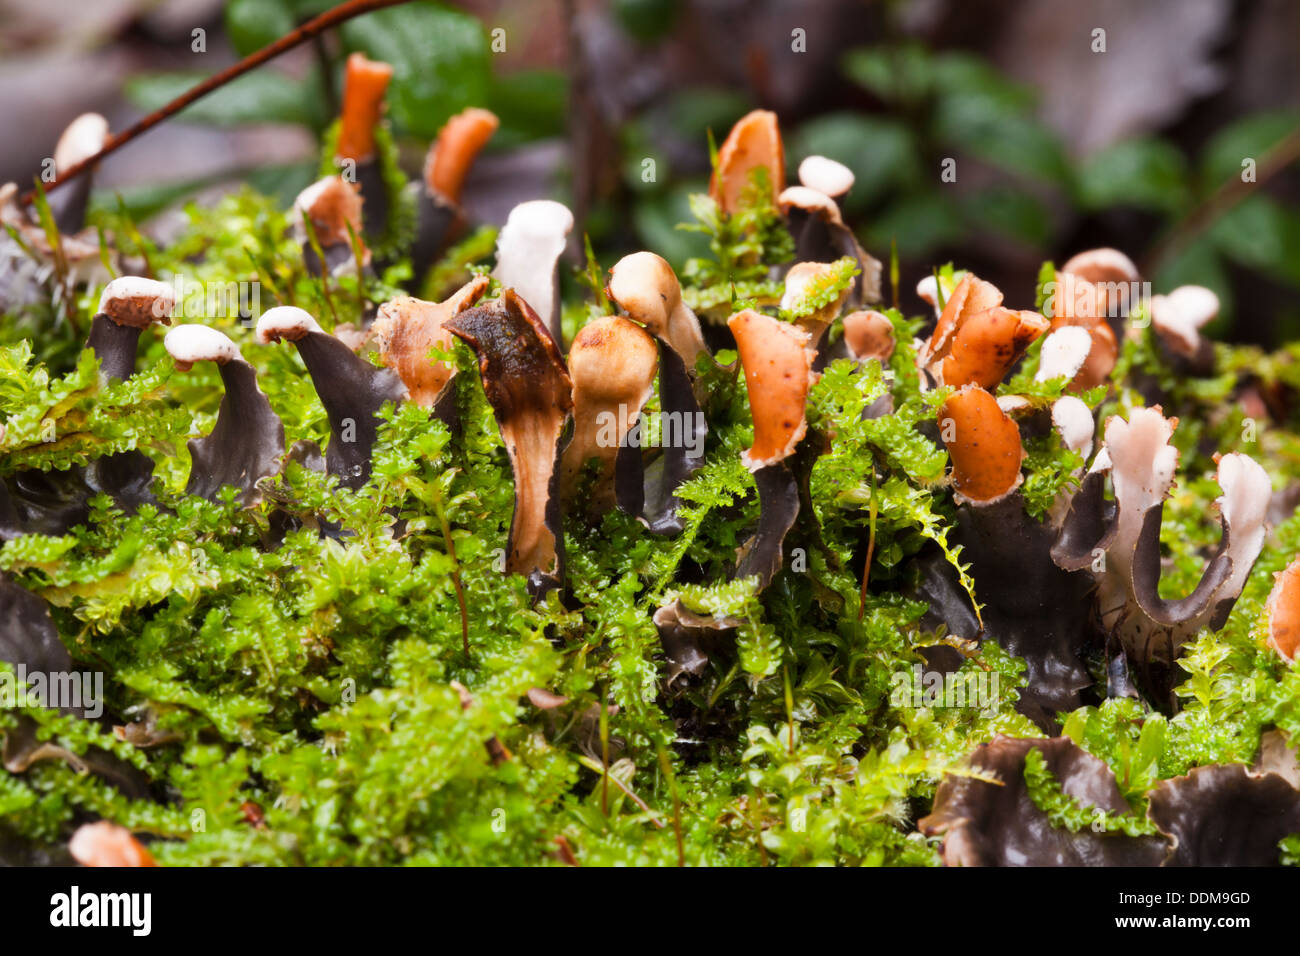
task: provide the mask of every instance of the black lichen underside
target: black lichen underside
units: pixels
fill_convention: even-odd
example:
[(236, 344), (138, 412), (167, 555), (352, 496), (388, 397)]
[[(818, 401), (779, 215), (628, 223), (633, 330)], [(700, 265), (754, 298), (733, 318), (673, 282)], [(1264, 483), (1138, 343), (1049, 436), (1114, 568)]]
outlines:
[(214, 428), (207, 436), (188, 441), (192, 464), (186, 493), (209, 499), (215, 498), (222, 487), (229, 485), (239, 489), (241, 503), (247, 507), (261, 499), (256, 483), (262, 478), (278, 473), (284, 451), (285, 436), (282, 422), (257, 384), (255, 369), (244, 360), (234, 359), (219, 366), (225, 392)]
[(371, 456), (380, 422), (377, 413), (387, 401), (400, 402), (405, 396), (406, 390), (399, 377), (389, 369), (377, 367), (358, 356), (337, 338), (322, 331), (310, 331), (294, 342), (305, 363), (329, 420), (331, 436), (325, 455), (326, 470), (329, 474), (338, 476), (342, 485), (354, 490), (363, 486), (369, 478), (372, 466)]

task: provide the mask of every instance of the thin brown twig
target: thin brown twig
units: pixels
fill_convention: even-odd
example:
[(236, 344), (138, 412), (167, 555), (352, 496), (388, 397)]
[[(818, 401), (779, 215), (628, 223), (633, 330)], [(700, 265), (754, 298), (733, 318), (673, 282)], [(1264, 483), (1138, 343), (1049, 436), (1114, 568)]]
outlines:
[[(217, 89), (285, 52), (356, 16), (408, 2), (410, 0), (347, 0), (337, 6), (319, 15), (277, 40), (209, 78), (122, 131), (108, 137), (100, 150), (72, 166), (45, 188), (48, 192), (77, 177), (140, 135)], [(20, 199), (26, 205), (34, 199), (34, 191), (27, 191)]]

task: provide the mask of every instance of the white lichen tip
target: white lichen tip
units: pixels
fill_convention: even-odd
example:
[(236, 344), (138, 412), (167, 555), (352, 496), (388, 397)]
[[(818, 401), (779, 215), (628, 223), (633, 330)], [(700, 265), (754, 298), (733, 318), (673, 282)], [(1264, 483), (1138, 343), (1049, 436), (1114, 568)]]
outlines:
[(1051, 416), (1053, 424), (1067, 449), (1081, 453), (1086, 458), (1091, 453), (1095, 430), (1092, 412), (1084, 402), (1075, 396), (1064, 396), (1052, 404)]
[(830, 158), (818, 155), (812, 155), (804, 159), (800, 164), (798, 170), (798, 179), (803, 186), (819, 191), (832, 198), (837, 198), (849, 192), (854, 184), (855, 178), (853, 172), (846, 166)]
[(156, 321), (168, 322), (176, 306), (176, 292), (171, 285), (156, 280), (138, 276), (122, 276), (109, 282), (102, 292), (97, 312), (109, 316), (116, 324), (144, 328)]
[(208, 326), (190, 324), (177, 326), (168, 332), (164, 340), (164, 347), (182, 371), (187, 371), (196, 363), (202, 361), (212, 361), (223, 365), (233, 360), (243, 359), (238, 346), (225, 334)]
[(540, 240), (546, 238), (564, 238), (570, 233), (574, 225), (573, 213), (564, 204), (551, 200), (532, 200), (520, 203), (513, 207), (502, 230), (499, 242), (513, 238)]
[[(784, 310), (792, 310), (801, 304), (808, 290), (819, 280), (831, 271), (829, 264), (817, 262), (800, 262), (792, 266), (787, 273), (784, 282), (784, 291), (778, 307)], [(847, 289), (834, 304), (838, 306), (847, 295)]]
[(322, 331), (314, 317), (304, 310), (293, 306), (277, 306), (266, 311), (259, 318), (256, 329), (256, 335), (259, 342), (263, 344), (285, 340), (297, 341), (311, 332)]
[(511, 211), (497, 238), (497, 263), (492, 275), (506, 287), (513, 289), (534, 310), (545, 325), (554, 331), (556, 323), (552, 314), (555, 304), (555, 266), (567, 243), (567, 237), (574, 227), (573, 213), (564, 205), (550, 200), (533, 200), (516, 205)]
[(1122, 512), (1121, 519), (1129, 515), (1138, 525), (1148, 508), (1161, 502), (1173, 484), (1178, 460), (1178, 450), (1170, 444), (1176, 420), (1166, 419), (1158, 407), (1133, 409), (1127, 422), (1118, 416), (1109, 417), (1105, 427), (1105, 444), (1110, 462), (1115, 498)]
[(107, 120), (101, 115), (93, 112), (83, 114), (72, 121), (62, 134), (57, 144), (54, 155), (55, 170), (57, 174), (61, 174), (71, 167), (97, 153), (101, 150), (109, 132)]
[(1128, 256), (1119, 250), (1108, 247), (1102, 247), (1081, 252), (1070, 258), (1059, 271), (1076, 275), (1089, 282), (1137, 282), (1140, 278), (1140, 274), (1136, 266)]
[(1220, 303), (1217, 295), (1210, 289), (1195, 285), (1187, 285), (1178, 288), (1166, 295), (1157, 295), (1152, 297), (1150, 306), (1152, 323), (1156, 331), (1174, 351), (1187, 357), (1193, 357), (1200, 347), (1201, 341), (1199, 330), (1218, 315)]
[(784, 212), (795, 206), (806, 211), (824, 214), (831, 221), (840, 221), (839, 207), (831, 197), (820, 190), (801, 185), (788, 187), (778, 195), (778, 205)]
[(1225, 587), (1227, 593), (1234, 595), (1239, 594), (1254, 561), (1262, 548), (1267, 529), (1266, 520), (1273, 489), (1271, 480), (1265, 470), (1249, 456), (1239, 453), (1229, 453), (1219, 458), (1217, 479), (1223, 494), (1217, 499), (1223, 521), (1230, 532), (1229, 552), (1233, 559), (1233, 571)]
[(1014, 395), (1005, 395), (996, 397), (996, 402), (1000, 410), (1005, 414), (1009, 416), (1014, 416), (1029, 411), (1032, 407), (1030, 402), (1024, 396)]
[(1065, 326), (1053, 332), (1044, 340), (1041, 348), (1039, 369), (1035, 376), (1035, 381), (1042, 382), (1059, 377), (1074, 378), (1082, 367), (1092, 347), (1092, 337), (1087, 329), (1075, 326)]

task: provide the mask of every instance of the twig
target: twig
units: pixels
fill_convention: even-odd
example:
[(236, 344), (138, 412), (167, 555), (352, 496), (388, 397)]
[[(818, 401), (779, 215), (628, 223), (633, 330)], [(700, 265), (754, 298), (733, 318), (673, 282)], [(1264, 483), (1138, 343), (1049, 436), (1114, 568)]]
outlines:
[[(144, 117), (123, 131), (108, 137), (99, 151), (73, 165), (45, 188), (48, 192), (75, 178), (140, 135), (217, 89), (285, 52), (354, 17), (380, 9), (405, 3), (410, 0), (348, 0), (316, 17), (260, 50), (197, 85), (157, 110)], [(34, 191), (29, 191), (20, 198), (25, 205), (34, 199)]]
[(1140, 271), (1143, 275), (1153, 275), (1163, 261), (1187, 244), (1191, 239), (1244, 198), (1252, 190), (1261, 186), (1274, 175), (1300, 158), (1300, 128), (1297, 128), (1268, 151), (1258, 163), (1255, 180), (1247, 183), (1238, 174), (1226, 181), (1166, 233), (1145, 256)]

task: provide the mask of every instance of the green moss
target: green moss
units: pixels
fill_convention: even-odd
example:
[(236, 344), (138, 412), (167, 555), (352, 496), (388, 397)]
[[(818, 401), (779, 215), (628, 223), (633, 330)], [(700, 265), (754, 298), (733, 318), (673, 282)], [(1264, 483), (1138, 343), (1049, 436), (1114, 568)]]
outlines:
[[(570, 592), (533, 605), (521, 578), (501, 573), (513, 507), (513, 474), (469, 348), (451, 351), (462, 429), (454, 435), (414, 405), (386, 409), (370, 482), (356, 493), (296, 464), (265, 484), (266, 501), (251, 509), (184, 496), (188, 435), (212, 426), (221, 394), (217, 372), (202, 366), (176, 376), (155, 332), (142, 336), (138, 374), (127, 383), (101, 385), (92, 358), (69, 361), (55, 338), (0, 347), (0, 474), (80, 465), (115, 451), (137, 448), (155, 460), (159, 503), (127, 517), (97, 498), (90, 522), (61, 537), (24, 536), (0, 548), (0, 568), (49, 602), (62, 639), (79, 662), (104, 672), (108, 712), (150, 726), (163, 743), (138, 749), (98, 725), (20, 707), (0, 710), (0, 726), (31, 716), (41, 735), (80, 755), (95, 747), (124, 759), (148, 780), (159, 799), (129, 799), (98, 778), (54, 760), (0, 778), (0, 825), (38, 844), (60, 844), (86, 814), (102, 815), (155, 838), (150, 848), (163, 864), (557, 864), (557, 837), (584, 863), (674, 865), (687, 864), (937, 864), (935, 844), (914, 830), (943, 775), (994, 734), (1038, 735), (1014, 709), (1026, 666), (993, 643), (965, 646), (960, 681), (998, 677), (988, 708), (899, 706), (890, 698), (896, 676), (920, 661), (919, 650), (944, 638), (920, 626), (927, 605), (908, 597), (908, 559), (933, 541), (957, 570), (973, 603), (979, 593), (949, 535), (954, 514), (945, 453), (926, 430), (947, 390), (922, 391), (911, 343), (924, 321), (889, 310), (898, 346), (887, 367), (834, 362), (810, 392), (809, 427), (829, 439), (808, 486), (820, 544), (799, 529), (802, 565), (779, 575), (766, 591), (728, 577), (759, 512), (753, 477), (739, 459), (753, 439), (747, 393), (731, 352), (698, 369), (710, 426), (703, 468), (679, 489), (684, 533), (660, 539), (623, 514), (565, 521)], [(1064, 731), (1111, 766), (1129, 799), (1196, 764), (1251, 760), (1264, 726), (1300, 733), (1300, 676), (1263, 648), (1259, 626), (1272, 577), (1300, 548), (1300, 518), (1291, 518), (1271, 538), (1224, 630), (1195, 639), (1183, 661), (1182, 711), (1166, 721), (1123, 699), (1068, 714)], [(1210, 450), (1247, 450), (1277, 477), (1295, 474), (1295, 422), (1254, 432), (1226, 399), (1229, 373), (1253, 368), (1266, 383), (1300, 384), (1294, 353), (1221, 348), (1219, 376), (1193, 381), (1174, 374), (1147, 335), (1125, 340), (1121, 366), (1167, 389), (1166, 413), (1180, 416), (1181, 485), (1166, 507), (1167, 589), (1189, 590), (1217, 536)], [(188, 225), (166, 250), (144, 246), (156, 275), (205, 283), (257, 278), (262, 304), (299, 304), (326, 324), (359, 321), (363, 298), (390, 295), (407, 265), (400, 260), (372, 285), (308, 276), (275, 201), (248, 190), (187, 211)], [(782, 290), (767, 271), (792, 255), (769, 188), (760, 175), (736, 216), (724, 217), (705, 196), (692, 207), (712, 252), (683, 271), (685, 299), (715, 320), (742, 301), (774, 313)], [(295, 350), (255, 345), (236, 307), (200, 317), (236, 339), (285, 426), (287, 440), (327, 441), (328, 421)], [(673, 596), (695, 610), (740, 618), (733, 651), (718, 654), (701, 675), (668, 688), (653, 611)], [(1043, 514), (1084, 464), (1051, 434), (1028, 441), (1024, 494), (1032, 513)], [(490, 251), (492, 234), (474, 232), (435, 269), (435, 286), (455, 285)], [(1031, 790), (1065, 827), (1095, 822), (1031, 766)], [(598, 266), (589, 265), (585, 291), (565, 305), (570, 331), (605, 311)], [(1043, 406), (1061, 394), (1064, 382), (1033, 383), (1034, 351), (1009, 388)], [(1082, 396), (1106, 414), (1123, 413), (1142, 399), (1131, 390)], [(134, 229), (119, 211), (99, 216), (107, 240), (130, 246)], [(850, 262), (793, 315), (834, 298), (855, 274)], [(72, 321), (84, 329), (99, 290), (85, 290)], [(895, 413), (868, 420), (862, 415), (888, 389)], [(468, 658), (462, 647), (457, 578), (468, 606)], [(875, 542), (869, 585), (862, 598), (861, 555)], [(528, 695), (542, 688), (565, 702), (540, 710)], [(341, 540), (317, 534), (317, 519), (349, 529)], [(948, 266), (939, 275), (945, 297), (960, 274)]]

